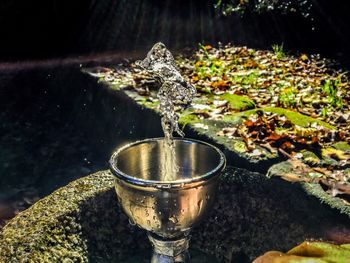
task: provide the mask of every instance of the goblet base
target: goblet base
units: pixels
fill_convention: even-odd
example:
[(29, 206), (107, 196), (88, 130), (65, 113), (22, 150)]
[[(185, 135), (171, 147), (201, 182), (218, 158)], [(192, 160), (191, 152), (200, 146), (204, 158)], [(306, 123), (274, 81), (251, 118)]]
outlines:
[(165, 239), (154, 234), (148, 233), (148, 237), (154, 249), (152, 258), (151, 263), (189, 263), (190, 259), (188, 251), (189, 243), (189, 236), (187, 235), (177, 239)]
[[(136, 251), (131, 254), (133, 255), (124, 255), (127, 257), (122, 259), (119, 259), (114, 262), (125, 263), (150, 263), (151, 254), (149, 250), (142, 250), (140, 251)], [(189, 249), (190, 259), (190, 263), (222, 263), (213, 256), (209, 255), (197, 250), (191, 249)]]
[(189, 246), (189, 239), (190, 239), (189, 235), (186, 235), (181, 238), (173, 240), (167, 240), (155, 235), (148, 233), (148, 237), (153, 247), (153, 253), (151, 263), (212, 263), (217, 263), (217, 261), (214, 257), (210, 256), (198, 251), (191, 251), (191, 255), (188, 250)]

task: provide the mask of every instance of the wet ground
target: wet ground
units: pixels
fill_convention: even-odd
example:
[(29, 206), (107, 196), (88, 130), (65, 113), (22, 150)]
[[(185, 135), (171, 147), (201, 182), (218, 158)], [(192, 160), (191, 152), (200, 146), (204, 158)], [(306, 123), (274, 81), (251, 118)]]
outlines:
[[(64, 67), (44, 68), (28, 68), (23, 71), (0, 72), (0, 198), (0, 227), (17, 213), (25, 209), (42, 197), (73, 180), (99, 170), (106, 169), (109, 157), (114, 147), (127, 141), (138, 139), (148, 135), (143, 129), (137, 135), (133, 112), (128, 114), (126, 102), (121, 98), (112, 98), (95, 83), (80, 72), (79, 66), (72, 65)], [(151, 133), (155, 136), (160, 136), (160, 130), (155, 127)]]

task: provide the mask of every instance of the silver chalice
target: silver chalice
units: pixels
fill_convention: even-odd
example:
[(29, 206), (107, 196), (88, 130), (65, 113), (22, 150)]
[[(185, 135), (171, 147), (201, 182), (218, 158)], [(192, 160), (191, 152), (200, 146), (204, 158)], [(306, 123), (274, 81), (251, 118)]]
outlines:
[(190, 257), (188, 251), (190, 230), (202, 220), (211, 209), (218, 186), (220, 174), (224, 168), (226, 162), (224, 154), (216, 147), (205, 142), (191, 139), (174, 138), (175, 154), (178, 167), (175, 178), (171, 180), (164, 180), (161, 170), (163, 158), (165, 153), (164, 138), (154, 138), (135, 142), (122, 147), (113, 153), (110, 162), (110, 168), (115, 177), (115, 189), (121, 206), (131, 221), (141, 228), (146, 230), (154, 249), (151, 263), (190, 262)]

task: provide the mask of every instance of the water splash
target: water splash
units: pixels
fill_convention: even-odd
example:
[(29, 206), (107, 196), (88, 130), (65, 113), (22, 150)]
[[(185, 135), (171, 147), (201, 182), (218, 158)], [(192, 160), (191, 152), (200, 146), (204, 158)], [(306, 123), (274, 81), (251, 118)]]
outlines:
[(161, 161), (162, 165), (161, 170), (162, 170), (163, 180), (168, 181), (175, 180), (179, 169), (176, 163), (176, 158), (175, 147), (173, 137), (173, 133), (175, 132), (182, 137), (184, 137), (183, 131), (179, 128), (178, 121), (179, 117), (175, 110), (178, 108), (186, 108), (191, 102), (196, 93), (196, 89), (183, 78), (179, 71), (173, 56), (163, 43), (160, 42), (155, 44), (149, 52), (144, 60), (136, 62), (136, 65), (143, 69), (159, 82), (161, 86), (158, 92), (157, 96), (160, 102), (160, 111), (162, 115), (161, 122), (165, 138), (164, 143), (164, 153)]

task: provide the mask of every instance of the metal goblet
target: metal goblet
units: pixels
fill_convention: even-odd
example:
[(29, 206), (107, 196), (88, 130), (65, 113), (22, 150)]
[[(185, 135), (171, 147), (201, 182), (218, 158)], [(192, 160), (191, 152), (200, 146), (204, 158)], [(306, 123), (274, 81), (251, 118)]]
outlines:
[(219, 182), (218, 178), (226, 163), (224, 154), (217, 148), (205, 142), (191, 139), (174, 139), (175, 147), (175, 157), (178, 168), (175, 178), (164, 180), (164, 175), (161, 169), (164, 158), (165, 150), (163, 138), (154, 138), (135, 142), (122, 147), (113, 153), (110, 162), (110, 168), (115, 177), (115, 189), (121, 206), (131, 221), (148, 232), (148, 237), (154, 248), (151, 263), (189, 262), (189, 231), (204, 218), (212, 206)]

